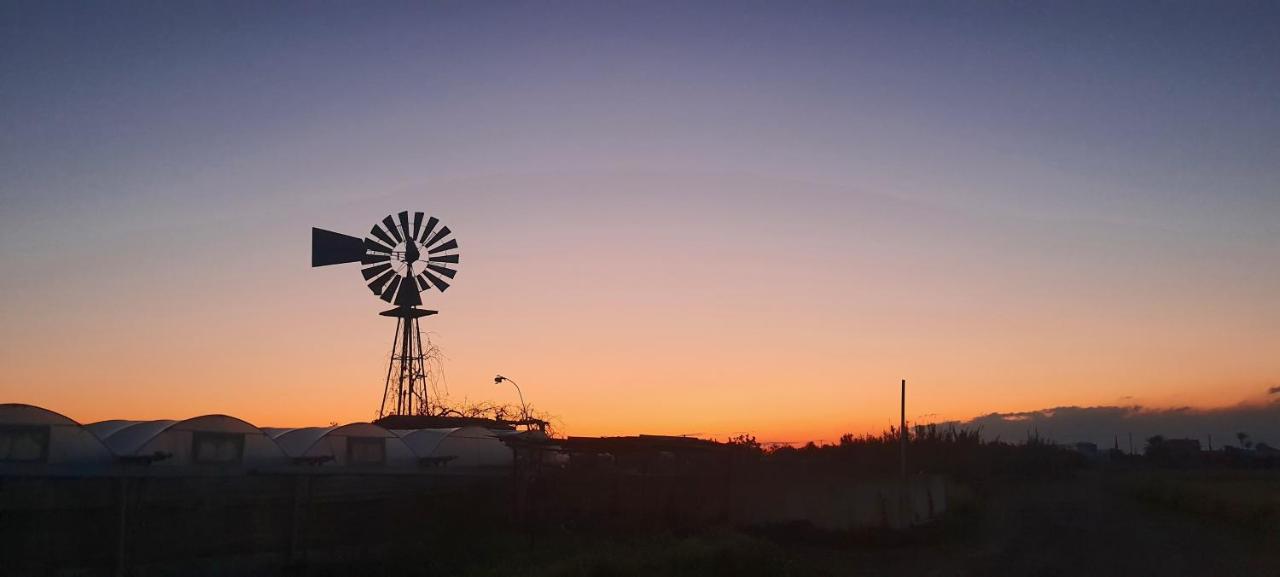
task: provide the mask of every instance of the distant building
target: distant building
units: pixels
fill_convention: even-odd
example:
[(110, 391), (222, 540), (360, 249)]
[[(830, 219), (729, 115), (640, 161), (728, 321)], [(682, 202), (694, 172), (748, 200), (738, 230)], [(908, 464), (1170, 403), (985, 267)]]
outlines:
[(1144, 452), (1145, 456), (1154, 463), (1165, 466), (1182, 467), (1198, 465), (1202, 463), (1202, 453), (1200, 441), (1196, 439), (1166, 439), (1159, 435), (1149, 438)]
[(1070, 448), (1085, 457), (1091, 460), (1097, 460), (1101, 456), (1098, 445), (1096, 443), (1088, 442), (1077, 442)]

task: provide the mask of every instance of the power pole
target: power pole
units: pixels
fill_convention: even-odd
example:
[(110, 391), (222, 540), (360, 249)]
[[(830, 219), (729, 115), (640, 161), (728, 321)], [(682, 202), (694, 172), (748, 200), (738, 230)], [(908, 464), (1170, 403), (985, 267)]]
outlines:
[(901, 476), (905, 487), (907, 476), (907, 464), (906, 460), (907, 450), (907, 434), (905, 416), (906, 386), (906, 380), (902, 378), (901, 385), (900, 418), (900, 454)]

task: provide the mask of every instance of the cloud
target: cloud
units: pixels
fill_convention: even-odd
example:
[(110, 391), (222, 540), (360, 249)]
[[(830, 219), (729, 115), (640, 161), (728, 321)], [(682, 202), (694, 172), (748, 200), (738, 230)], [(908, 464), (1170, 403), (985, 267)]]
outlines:
[(1268, 389), (1268, 394), (1276, 394), (1280, 393), (1280, 386), (1273, 386)]
[[(955, 424), (971, 428), (980, 427), (984, 438), (991, 440), (1019, 441), (1034, 433), (1060, 443), (1089, 441), (1109, 449), (1116, 443), (1127, 451), (1129, 435), (1133, 438), (1134, 449), (1140, 451), (1148, 437), (1159, 434), (1171, 438), (1195, 438), (1205, 445), (1211, 436), (1214, 447), (1238, 443), (1236, 433), (1245, 432), (1254, 440), (1280, 446), (1280, 399), (1269, 403), (1248, 404), (1212, 409), (1198, 409), (1187, 407), (1155, 409), (1133, 406), (1058, 407), (1034, 411), (1010, 413), (993, 413)], [(1273, 395), (1280, 388), (1272, 388)]]

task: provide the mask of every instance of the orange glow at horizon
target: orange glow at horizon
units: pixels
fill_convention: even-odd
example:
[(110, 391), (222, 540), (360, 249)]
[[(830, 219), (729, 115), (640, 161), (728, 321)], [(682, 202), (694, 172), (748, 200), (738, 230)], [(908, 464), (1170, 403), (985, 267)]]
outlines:
[[(836, 440), (840, 434), (877, 432), (896, 422), (898, 378), (909, 379), (908, 418), (917, 422), (967, 419), (980, 414), (1070, 405), (1221, 406), (1255, 398), (1280, 375), (1280, 358), (1273, 354), (1280, 317), (1269, 299), (1277, 285), (1275, 272), (1256, 267), (1265, 251), (1252, 245), (1211, 247), (1200, 254), (1172, 254), (1159, 230), (1142, 237), (1123, 227), (1042, 230), (1039, 222), (973, 213), (811, 184), (736, 176), (619, 176), (501, 178), (429, 184), (371, 202), (331, 202), (288, 216), (288, 227), (269, 219), (206, 222), (177, 243), (196, 258), (192, 266), (156, 254), (134, 259), (88, 259), (94, 250), (124, 254), (164, 231), (124, 232), (91, 245), (64, 248), (102, 281), (89, 294), (67, 285), (68, 301), (13, 289), (4, 332), (0, 399), (41, 405), (85, 423), (112, 418), (153, 419), (225, 412), (261, 426), (302, 426), (373, 419), (394, 325), (360, 281), (358, 266), (308, 267), (309, 224), (358, 235), (386, 212), (423, 209), (450, 224), (463, 248), (457, 283), (446, 294), (429, 294), (427, 306), (442, 312), (422, 323), (444, 355), (448, 399), (517, 403), (512, 386), (492, 383), (496, 372), (515, 378), (532, 406), (555, 417), (560, 431), (571, 435), (684, 434), (721, 438), (747, 432), (764, 441)], [(18, 278), (39, 278), (54, 265), (32, 261)], [(612, 191), (588, 202), (564, 192), (584, 189)], [(821, 206), (797, 207), (794, 197), (821, 198)], [(732, 208), (725, 198), (744, 198), (753, 208)], [(230, 246), (207, 242), (226, 235), (238, 239)]]

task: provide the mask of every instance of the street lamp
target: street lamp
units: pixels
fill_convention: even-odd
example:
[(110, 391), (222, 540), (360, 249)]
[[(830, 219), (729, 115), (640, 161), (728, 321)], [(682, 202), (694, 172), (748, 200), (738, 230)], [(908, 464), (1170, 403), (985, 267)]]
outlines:
[(494, 381), (495, 384), (500, 384), (505, 381), (511, 383), (516, 388), (521, 402), (522, 410), (522, 421), (528, 421), (527, 405), (525, 403), (521, 389), (515, 381), (500, 374), (495, 376)]

